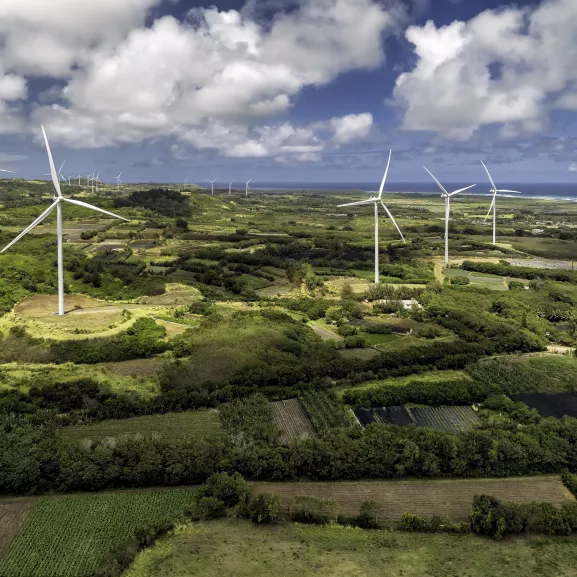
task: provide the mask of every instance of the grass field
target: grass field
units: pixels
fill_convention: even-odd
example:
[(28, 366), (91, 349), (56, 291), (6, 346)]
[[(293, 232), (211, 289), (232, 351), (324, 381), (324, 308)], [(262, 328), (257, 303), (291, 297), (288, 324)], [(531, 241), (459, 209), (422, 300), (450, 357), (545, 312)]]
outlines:
[(577, 575), (577, 541), (559, 538), (549, 539), (534, 537), (526, 539), (512, 539), (496, 542), (469, 535), (460, 536), (419, 534), (384, 531), (369, 531), (337, 526), (322, 527), (292, 524), (257, 526), (238, 520), (223, 520), (206, 524), (188, 525), (140, 554), (125, 577), (233, 577), (269, 577), (276, 574), (285, 577), (428, 577), (573, 577)]
[(63, 437), (71, 439), (89, 438), (95, 440), (111, 437), (117, 437), (123, 435), (142, 435), (146, 436), (157, 435), (172, 438), (211, 436), (220, 434), (221, 428), (218, 411), (188, 411), (180, 413), (172, 413), (134, 417), (126, 419), (111, 419), (84, 426), (60, 428), (60, 433)]
[(0, 576), (5, 577), (82, 577), (90, 575), (111, 551), (125, 542), (143, 522), (167, 518), (176, 518), (191, 504), (194, 488), (183, 489), (67, 496), (63, 497), (38, 499), (18, 534), (0, 561)]
[(351, 516), (358, 515), (361, 502), (373, 499), (383, 507), (379, 518), (383, 521), (393, 521), (398, 519), (403, 512), (407, 511), (426, 517), (436, 515), (443, 516), (447, 515), (455, 521), (467, 521), (474, 495), (479, 494), (489, 494), (507, 502), (546, 501), (557, 504), (575, 499), (564, 486), (558, 476), (541, 476), (498, 479), (410, 480), (343, 482), (256, 483), (254, 491), (258, 493), (273, 493), (278, 494), (284, 507), (290, 506), (296, 496), (303, 495), (326, 499), (333, 499), (338, 502), (337, 514)]

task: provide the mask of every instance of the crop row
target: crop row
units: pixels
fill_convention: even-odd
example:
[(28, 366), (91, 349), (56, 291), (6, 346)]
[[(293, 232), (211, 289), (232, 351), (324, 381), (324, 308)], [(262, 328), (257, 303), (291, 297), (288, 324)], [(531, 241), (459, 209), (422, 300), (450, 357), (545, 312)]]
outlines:
[(301, 397), (301, 403), (315, 430), (320, 433), (335, 427), (347, 427), (351, 426), (351, 422), (343, 406), (332, 391), (307, 391)]

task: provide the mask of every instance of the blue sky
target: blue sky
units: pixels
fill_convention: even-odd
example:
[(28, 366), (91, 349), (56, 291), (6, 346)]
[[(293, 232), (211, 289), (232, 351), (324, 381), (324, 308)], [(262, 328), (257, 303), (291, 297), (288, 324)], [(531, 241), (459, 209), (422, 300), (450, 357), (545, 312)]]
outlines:
[(427, 182), (423, 163), (445, 182), (485, 182), (479, 159), (483, 158), (499, 182), (577, 182), (577, 3), (573, 0), (526, 1), (513, 4), (490, 0), (265, 0), (198, 2), (187, 0), (54, 0), (40, 8), (35, 0), (4, 0), (0, 6), (0, 167), (31, 179), (47, 172), (46, 155), (40, 141), (40, 123), (46, 126), (57, 164), (65, 160), (65, 175), (99, 172), (101, 180), (112, 181), (121, 171), (123, 181), (203, 182), (210, 178), (260, 181), (379, 182), (389, 149), (393, 149), (390, 182)]

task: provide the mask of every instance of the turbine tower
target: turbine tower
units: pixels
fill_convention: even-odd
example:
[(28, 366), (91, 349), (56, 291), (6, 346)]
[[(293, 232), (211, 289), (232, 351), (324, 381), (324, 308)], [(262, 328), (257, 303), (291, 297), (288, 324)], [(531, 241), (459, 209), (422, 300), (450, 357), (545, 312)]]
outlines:
[(378, 206), (380, 203), (384, 210), (393, 223), (404, 243), (406, 242), (394, 218), (382, 200), (382, 195), (391, 159), (392, 151), (391, 149), (386, 168), (380, 187), (378, 196), (374, 197), (374, 196), (366, 200), (357, 202), (338, 205), (338, 207), (357, 206), (373, 204), (374, 208), (375, 238), (375, 284), (379, 284), (379, 253), (378, 220)]
[(445, 253), (444, 260), (445, 264), (449, 264), (448, 249), (449, 226), (450, 206), (450, 197), (473, 187), (477, 185), (474, 184), (464, 188), (459, 189), (451, 193), (446, 190), (440, 182), (427, 168), (423, 166), (423, 167), (435, 181), (440, 188), (442, 192), (441, 197), (444, 197), (445, 201)]
[(35, 220), (25, 229), (10, 243), (0, 251), (1, 254), (11, 247), (35, 227), (47, 218), (54, 209), (57, 208), (57, 233), (58, 275), (58, 315), (64, 315), (64, 285), (63, 262), (63, 244), (62, 221), (62, 204), (65, 202), (94, 210), (121, 220), (128, 221), (127, 219), (102, 209), (78, 200), (70, 199), (62, 196), (59, 179), (55, 168), (47, 136), (42, 125), (42, 130), (47, 151), (52, 179), (55, 190), (54, 202)]
[(229, 186), (229, 197), (231, 194), (231, 188), (233, 181), (230, 181)]
[(481, 163), (486, 171), (492, 186), (491, 190), (489, 191), (493, 194), (492, 201), (487, 214), (484, 221), (486, 221), (490, 214), (493, 208), (493, 239), (492, 244), (496, 246), (496, 201), (497, 193), (517, 193), (521, 194), (521, 191), (516, 191), (504, 189), (496, 189), (496, 186), (487, 168), (481, 159)]
[(120, 176), (122, 175), (122, 171), (117, 177), (115, 177), (117, 181), (117, 190), (119, 193), (119, 187), (121, 183)]
[(250, 179), (246, 182), (245, 191), (245, 196), (248, 196), (248, 184), (250, 183), (251, 179)]
[(214, 182), (218, 179), (216, 178), (211, 181), (209, 181), (211, 180), (207, 181), (211, 183), (211, 193), (213, 196), (214, 192)]

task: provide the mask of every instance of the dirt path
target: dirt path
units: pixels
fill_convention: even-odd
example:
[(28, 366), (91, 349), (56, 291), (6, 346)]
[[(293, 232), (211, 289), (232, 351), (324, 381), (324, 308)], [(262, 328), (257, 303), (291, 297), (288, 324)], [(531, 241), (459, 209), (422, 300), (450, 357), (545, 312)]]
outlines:
[(435, 261), (434, 264), (434, 271), (435, 277), (438, 282), (442, 284), (444, 283), (444, 277), (442, 273), (443, 268), (444, 264), (440, 261)]
[(330, 340), (343, 341), (344, 339), (343, 337), (329, 330), (314, 324), (310, 325), (314, 332), (320, 336), (324, 340)]

